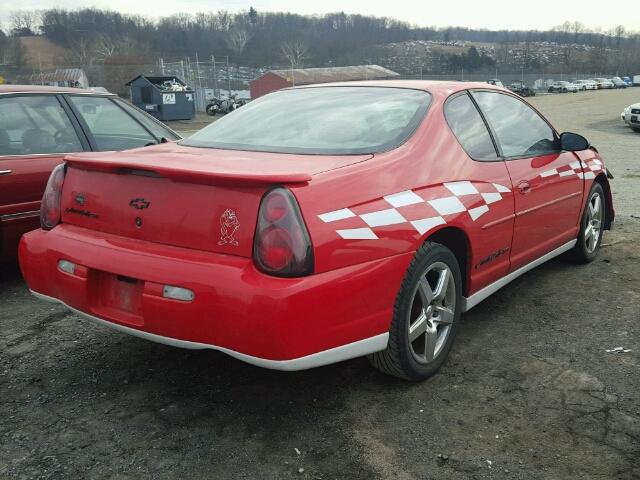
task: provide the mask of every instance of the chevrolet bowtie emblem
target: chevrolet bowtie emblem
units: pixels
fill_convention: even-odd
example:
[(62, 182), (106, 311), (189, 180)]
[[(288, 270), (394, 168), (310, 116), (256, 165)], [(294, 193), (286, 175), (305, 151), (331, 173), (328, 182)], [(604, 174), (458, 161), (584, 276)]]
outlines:
[(134, 208), (140, 210), (148, 208), (150, 206), (150, 202), (145, 200), (144, 198), (135, 198), (130, 201), (129, 205)]

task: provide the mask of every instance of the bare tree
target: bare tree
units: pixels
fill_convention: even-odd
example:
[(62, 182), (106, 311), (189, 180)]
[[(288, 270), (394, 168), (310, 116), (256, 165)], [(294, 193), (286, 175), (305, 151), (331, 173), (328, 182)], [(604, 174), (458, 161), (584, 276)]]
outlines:
[(91, 42), (87, 39), (83, 37), (79, 37), (74, 44), (71, 50), (71, 61), (78, 64), (80, 66), (89, 66), (93, 65), (96, 59), (95, 51)]
[(251, 37), (248, 31), (242, 28), (238, 28), (230, 30), (227, 39), (227, 43), (230, 49), (238, 56), (242, 55), (243, 52), (247, 44)]
[(104, 62), (107, 59), (112, 57), (116, 54), (117, 50), (117, 46), (115, 42), (110, 38), (106, 36), (101, 36), (96, 42), (94, 47), (96, 56)]
[(281, 51), (284, 56), (289, 62), (293, 68), (302, 68), (304, 60), (308, 57), (308, 49), (305, 43), (300, 40), (293, 41), (287, 42), (281, 45)]
[(11, 27), (11, 34), (18, 36), (24, 36), (33, 35), (39, 16), (38, 12), (34, 11), (21, 10), (12, 12), (11, 13), (9, 18)]

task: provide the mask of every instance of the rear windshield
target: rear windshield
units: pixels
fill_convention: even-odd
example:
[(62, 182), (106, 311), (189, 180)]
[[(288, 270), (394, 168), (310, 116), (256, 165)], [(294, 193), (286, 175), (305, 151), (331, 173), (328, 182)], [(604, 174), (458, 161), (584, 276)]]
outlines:
[(413, 133), (423, 117), (431, 101), (430, 93), (418, 90), (384, 87), (315, 87), (280, 91), (262, 97), (209, 125), (181, 143), (188, 146), (286, 153), (321, 154), (356, 154), (386, 151), (399, 146)]

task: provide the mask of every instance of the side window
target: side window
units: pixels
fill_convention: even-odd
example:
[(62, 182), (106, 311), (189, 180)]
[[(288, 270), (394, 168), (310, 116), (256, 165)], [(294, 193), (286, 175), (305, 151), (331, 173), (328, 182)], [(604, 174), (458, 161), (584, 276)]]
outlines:
[(7, 97), (0, 99), (0, 155), (20, 155), (65, 153), (82, 151), (83, 147), (65, 111), (55, 96), (51, 95), (42, 95), (24, 96), (20, 95)]
[(521, 157), (538, 156), (560, 151), (552, 128), (542, 119), (540, 115), (522, 101), (509, 95), (493, 92), (482, 91), (473, 93), (473, 95), (495, 133), (499, 145), (505, 157)]
[(177, 140), (181, 138), (149, 115), (138, 109), (128, 104), (121, 100), (115, 99), (114, 101), (133, 116), (149, 130), (155, 135), (157, 139), (165, 138), (168, 140)]
[(144, 146), (150, 143), (157, 143), (157, 141), (144, 127), (125, 112), (108, 97), (87, 96), (69, 96), (70, 101), (74, 104), (79, 114), (83, 118), (95, 140), (99, 151), (122, 150)]
[(451, 129), (463, 148), (470, 157), (476, 160), (497, 160), (498, 156), (491, 138), (485, 124), (480, 115), (477, 109), (467, 94), (462, 94), (447, 101), (444, 110), (446, 119)]

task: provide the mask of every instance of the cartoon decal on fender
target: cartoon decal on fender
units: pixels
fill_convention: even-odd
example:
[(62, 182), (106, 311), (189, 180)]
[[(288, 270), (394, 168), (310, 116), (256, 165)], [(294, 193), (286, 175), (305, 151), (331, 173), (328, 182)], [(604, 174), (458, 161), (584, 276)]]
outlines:
[(238, 241), (233, 237), (239, 228), (240, 224), (235, 211), (231, 209), (226, 209), (220, 217), (221, 230), (221, 237), (217, 245), (229, 245), (238, 246)]

